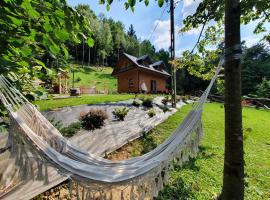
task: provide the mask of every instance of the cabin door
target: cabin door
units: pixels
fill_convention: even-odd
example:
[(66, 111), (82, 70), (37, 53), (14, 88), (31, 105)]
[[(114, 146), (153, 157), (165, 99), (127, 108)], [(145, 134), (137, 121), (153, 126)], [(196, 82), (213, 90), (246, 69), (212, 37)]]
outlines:
[(151, 80), (151, 93), (157, 93), (157, 91), (156, 80)]

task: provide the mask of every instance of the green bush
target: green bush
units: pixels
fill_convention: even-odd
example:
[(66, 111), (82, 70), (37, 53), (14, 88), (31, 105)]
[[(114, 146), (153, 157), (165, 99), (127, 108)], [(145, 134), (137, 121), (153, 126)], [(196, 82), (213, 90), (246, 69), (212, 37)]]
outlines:
[(133, 106), (138, 107), (142, 104), (138, 101), (134, 100), (132, 103)]
[(153, 109), (150, 109), (147, 113), (150, 118), (154, 117), (156, 115), (156, 111), (152, 108)]
[(87, 129), (88, 130), (93, 130), (99, 128), (101, 128), (104, 124), (105, 119), (109, 118), (108, 117), (107, 113), (104, 110), (100, 109), (91, 109), (86, 113), (81, 113), (80, 118), (81, 123), (83, 128)]
[(257, 89), (256, 94), (259, 96), (257, 97), (266, 98), (270, 98), (270, 80), (268, 80), (265, 78), (263, 78), (262, 83), (257, 86)]
[(147, 108), (152, 108), (153, 106), (153, 98), (151, 97), (145, 97), (143, 100), (142, 105)]
[(124, 121), (125, 116), (128, 114), (129, 110), (127, 107), (122, 107), (118, 108), (115, 108), (112, 113), (113, 113), (114, 117), (118, 120), (120, 121)]
[(61, 132), (63, 136), (67, 137), (71, 137), (80, 130), (82, 126), (81, 122), (73, 122), (75, 123), (71, 123), (69, 126), (62, 128), (60, 132)]

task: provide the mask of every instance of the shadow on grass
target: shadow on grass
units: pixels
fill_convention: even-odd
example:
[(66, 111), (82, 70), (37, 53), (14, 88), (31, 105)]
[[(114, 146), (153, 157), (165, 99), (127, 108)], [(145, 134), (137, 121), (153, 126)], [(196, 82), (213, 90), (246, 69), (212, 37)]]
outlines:
[(111, 75), (112, 74), (107, 74), (103, 73), (104, 74), (96, 74), (97, 77), (101, 79), (114, 79), (116, 78)]

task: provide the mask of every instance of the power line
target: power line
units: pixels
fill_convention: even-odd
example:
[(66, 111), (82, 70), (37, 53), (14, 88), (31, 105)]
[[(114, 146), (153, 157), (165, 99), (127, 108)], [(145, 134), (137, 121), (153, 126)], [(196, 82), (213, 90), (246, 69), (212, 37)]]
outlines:
[(159, 24), (159, 22), (162, 18), (164, 14), (167, 7), (168, 7), (168, 3), (164, 8), (160, 16), (156, 25), (150, 35), (148, 40), (150, 41), (150, 40), (153, 35), (153, 34), (157, 28)]

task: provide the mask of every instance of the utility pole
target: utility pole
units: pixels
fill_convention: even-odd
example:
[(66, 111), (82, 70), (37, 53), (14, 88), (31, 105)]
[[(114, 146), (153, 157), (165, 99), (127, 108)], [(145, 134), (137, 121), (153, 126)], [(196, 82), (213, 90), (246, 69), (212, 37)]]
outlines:
[(243, 142), (242, 119), (241, 94), (241, 48), (240, 25), (240, 0), (226, 0), (225, 3), (225, 156), (224, 160), (223, 183), (223, 187), (221, 197), (222, 200), (244, 200), (244, 159)]
[[(174, 0), (170, 0), (170, 16), (171, 38), (170, 52), (171, 54), (171, 60), (172, 62), (175, 58), (175, 37), (174, 20)], [(172, 87), (171, 85), (172, 101), (172, 107), (176, 108), (176, 72), (173, 65), (171, 63), (171, 71), (172, 75), (171, 77), (171, 81)]]

